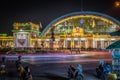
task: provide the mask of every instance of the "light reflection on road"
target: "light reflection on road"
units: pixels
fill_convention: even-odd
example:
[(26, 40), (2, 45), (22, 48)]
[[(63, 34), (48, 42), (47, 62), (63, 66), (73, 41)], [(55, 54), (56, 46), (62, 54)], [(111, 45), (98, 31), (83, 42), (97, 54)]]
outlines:
[[(112, 56), (110, 54), (108, 55), (108, 52), (107, 54), (105, 53), (101, 53), (96, 55), (96, 52), (95, 54), (91, 54), (85, 53), (87, 54), (78, 54), (72, 55), (62, 54), (48, 55), (31, 55), (33, 56), (29, 55), (31, 56), (27, 55), (22, 56), (22, 60), (27, 63), (33, 64), (37, 64), (50, 63), (69, 63), (73, 62), (71, 63), (80, 62), (97, 62), (101, 60), (99, 59), (104, 59), (106, 61), (111, 61), (111, 58), (110, 57), (108, 58), (105, 57), (108, 56)], [(8, 60), (16, 60), (17, 58), (17, 56), (6, 56)]]

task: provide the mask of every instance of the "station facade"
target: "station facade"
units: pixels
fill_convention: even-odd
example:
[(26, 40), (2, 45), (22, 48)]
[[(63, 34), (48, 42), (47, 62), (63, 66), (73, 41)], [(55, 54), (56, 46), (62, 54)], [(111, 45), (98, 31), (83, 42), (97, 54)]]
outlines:
[(65, 48), (82, 48), (86, 49), (90, 48), (99, 49), (103, 49), (112, 43), (118, 40), (120, 40), (120, 37), (118, 36), (111, 36), (110, 33), (113, 32), (114, 32), (120, 29), (120, 22), (114, 18), (109, 16), (108, 15), (96, 12), (75, 12), (65, 15), (64, 15), (54, 20), (49, 24), (46, 26), (44, 30), (40, 32), (39, 30), (40, 26), (38, 24), (28, 23), (14, 23), (12, 33), (13, 31), (13, 36), (1, 36), (0, 39), (0, 46), (3, 47), (8, 47), (6, 46), (13, 47), (30, 47), (47, 48), (54, 48), (58, 49)]

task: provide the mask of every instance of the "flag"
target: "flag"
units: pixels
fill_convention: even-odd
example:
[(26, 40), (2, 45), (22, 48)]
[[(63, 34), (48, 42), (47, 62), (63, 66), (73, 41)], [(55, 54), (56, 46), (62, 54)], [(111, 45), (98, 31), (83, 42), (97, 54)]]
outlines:
[(64, 26), (68, 27), (66, 26), (68, 26), (68, 22), (66, 21), (65, 20)]
[(93, 20), (92, 23), (92, 27), (94, 28), (96, 24), (95, 25), (95, 20)]
[(40, 21), (40, 25), (39, 23), (41, 30), (42, 28), (42, 23)]
[(94, 28), (96, 24), (95, 25), (95, 20), (93, 19), (90, 20), (90, 26), (91, 24), (92, 28)]

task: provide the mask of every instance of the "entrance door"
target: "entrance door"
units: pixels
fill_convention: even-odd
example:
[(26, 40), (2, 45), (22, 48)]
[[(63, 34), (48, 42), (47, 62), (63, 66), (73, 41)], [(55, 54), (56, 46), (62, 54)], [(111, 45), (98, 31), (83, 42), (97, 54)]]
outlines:
[(70, 50), (71, 46), (71, 41), (67, 41), (69, 40), (65, 41), (67, 42), (67, 48), (69, 48)]
[(100, 49), (101, 49), (101, 41), (97, 41), (97, 48)]
[(108, 45), (108, 41), (104, 41), (104, 47), (105, 49)]
[(74, 43), (74, 48), (78, 48), (78, 40), (75, 40)]
[(81, 47), (81, 49), (85, 49), (85, 40), (82, 40), (80, 45)]

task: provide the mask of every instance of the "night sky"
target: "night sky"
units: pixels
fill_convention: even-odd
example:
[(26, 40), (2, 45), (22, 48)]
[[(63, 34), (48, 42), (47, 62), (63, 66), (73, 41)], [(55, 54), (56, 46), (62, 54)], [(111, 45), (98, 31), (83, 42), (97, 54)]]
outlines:
[[(43, 27), (44, 27), (50, 23), (53, 20), (63, 15), (74, 12), (78, 12), (81, 11), (81, 0), (0, 0), (0, 33), (7, 33), (8, 35), (12, 35), (12, 33), (11, 31), (13, 28), (12, 24), (15, 22), (33, 22), (39, 24), (39, 22), (42, 22)], [(114, 7), (114, 2), (118, 0), (82, 0), (82, 10), (85, 11), (91, 11), (103, 13), (111, 16), (115, 18), (120, 21), (120, 7), (118, 8)]]

